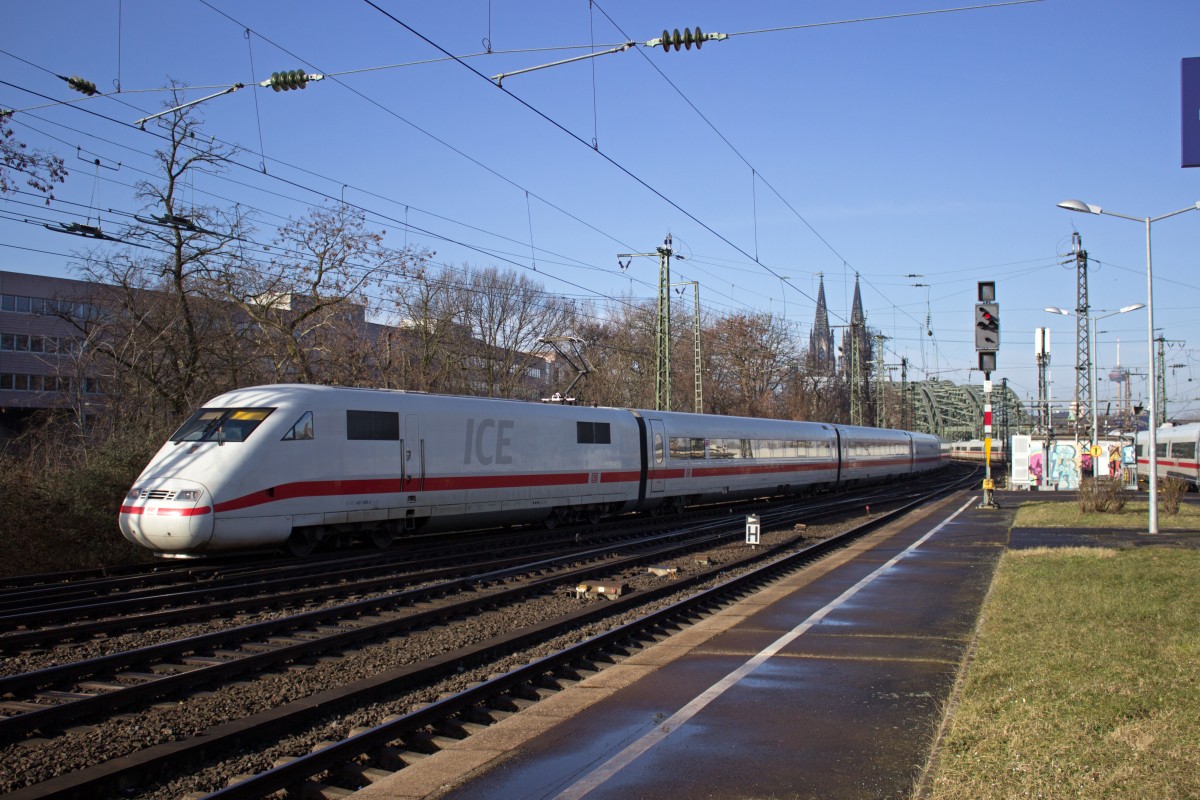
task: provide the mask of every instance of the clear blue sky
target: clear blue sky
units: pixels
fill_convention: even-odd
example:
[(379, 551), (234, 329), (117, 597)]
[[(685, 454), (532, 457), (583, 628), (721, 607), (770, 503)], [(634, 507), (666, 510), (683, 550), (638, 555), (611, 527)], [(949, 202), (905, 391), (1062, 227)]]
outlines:
[[(22, 110), (12, 120), (18, 137), (64, 155), (72, 173), (51, 209), (0, 200), (0, 269), (66, 275), (71, 253), (87, 243), (19, 220), (83, 221), (97, 209), (138, 210), (128, 186), (149, 170), (156, 140), (130, 123), (161, 108), (163, 93), (142, 93), (172, 79), (194, 87), (248, 86), (202, 105), (208, 133), (244, 148), (241, 170), (195, 179), (195, 201), (252, 208), (265, 242), (280, 222), (329, 196), (362, 205), (388, 230), (390, 242), (424, 243), (445, 263), (534, 269), (548, 290), (577, 297), (655, 296), (656, 262), (643, 258), (624, 274), (617, 253), (654, 250), (669, 231), (685, 261), (674, 264), (673, 280), (699, 280), (702, 304), (718, 312), (761, 310), (786, 316), (807, 342), (821, 272), (835, 322), (847, 318), (855, 273), (861, 274), (868, 323), (890, 337), (888, 362), (907, 356), (915, 374), (977, 382), (972, 328), (976, 281), (996, 280), (1003, 324), (998, 372), (1026, 399), (1036, 394), (1033, 330), (1052, 328), (1054, 397), (1069, 397), (1074, 386), (1075, 320), (1042, 312), (1044, 306), (1075, 307), (1076, 276), (1067, 259), (1074, 229), (1091, 255), (1090, 296), (1093, 315), (1146, 300), (1144, 230), (1132, 221), (1060, 211), (1055, 203), (1073, 197), (1131, 216), (1157, 216), (1200, 201), (1200, 171), (1180, 168), (1180, 59), (1200, 55), (1200, 4), (1193, 0), (1063, 0), (833, 25), (821, 23), (954, 8), (931, 0), (765, 0), (747, 3), (617, 0), (455, 0), (428, 4), (374, 0), (385, 13), (358, 0), (233, 3), (229, 0), (45, 0), (8, 6), (0, 39), (0, 106)], [(1199, 211), (1155, 224), (1156, 324), (1170, 341), (1169, 410), (1200, 413), (1200, 277), (1198, 273)], [(739, 34), (690, 52), (638, 49), (506, 79), (503, 91), (482, 77), (575, 55), (583, 50), (501, 54), (386, 69), (355, 71), (443, 57), (415, 32), (455, 55), (495, 51), (650, 40), (668, 26)], [(1146, 372), (1145, 311), (1101, 321), (1097, 363), (1103, 377), (1116, 362)], [(296, 67), (337, 76), (294, 93), (250, 88), (272, 72)], [(47, 101), (80, 99), (52, 74), (84, 76), (117, 95), (24, 112)], [(744, 32), (788, 26), (812, 26), (757, 35)], [(1145, 396), (1145, 380), (1134, 378), (1134, 396)]]

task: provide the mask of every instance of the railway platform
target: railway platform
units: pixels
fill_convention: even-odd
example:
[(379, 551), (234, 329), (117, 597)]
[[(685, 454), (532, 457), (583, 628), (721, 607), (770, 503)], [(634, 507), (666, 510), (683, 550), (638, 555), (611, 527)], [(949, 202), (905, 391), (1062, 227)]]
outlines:
[[(506, 800), (513, 798), (613, 800), (699, 798), (909, 798), (922, 777), (1001, 553), (1009, 546), (1121, 545), (1118, 532), (1011, 530), (1015, 510), (1030, 495), (1001, 493), (998, 510), (979, 509), (979, 493), (958, 493), (873, 534), (806, 569), (576, 685), (354, 794), (358, 800)], [(1200, 533), (1180, 534), (1192, 546), (1200, 545)]]
[(530, 708), (356, 793), (357, 800), (568, 798), (788, 797), (855, 798), (908, 797), (926, 762), (998, 560), (1006, 545), (1015, 507), (982, 511), (977, 494), (959, 493), (867, 537), (816, 564)]

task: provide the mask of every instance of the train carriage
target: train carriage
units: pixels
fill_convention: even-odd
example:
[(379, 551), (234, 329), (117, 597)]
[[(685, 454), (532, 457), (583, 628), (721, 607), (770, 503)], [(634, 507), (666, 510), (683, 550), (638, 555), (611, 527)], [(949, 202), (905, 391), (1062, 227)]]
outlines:
[(914, 469), (913, 434), (905, 431), (846, 426), (837, 426), (841, 443), (841, 481), (847, 485), (896, 478), (910, 474)]
[[(1156, 429), (1156, 450), (1157, 472), (1159, 480), (1171, 477), (1181, 478), (1189, 484), (1190, 489), (1194, 490), (1198, 489), (1198, 472), (1200, 472), (1200, 462), (1197, 457), (1200, 444), (1200, 423), (1190, 423), (1181, 425), (1167, 425)], [(1136, 457), (1141, 481), (1149, 474), (1149, 456), (1147, 449), (1149, 438), (1148, 432), (1140, 431), (1136, 438)]]
[(495, 399), (305, 385), (277, 385), (236, 390), (213, 399), (186, 421), (151, 461), (121, 504), (120, 527), (127, 539), (165, 554), (188, 554), (284, 544), (301, 554), (323, 539), (357, 537), (385, 544), (404, 531), (589, 520), (630, 511), (653, 511), (729, 497), (786, 494), (900, 477), (941, 465), (938, 439), (921, 434), (825, 424), (625, 409), (546, 405)]
[(804, 488), (831, 488), (838, 480), (838, 436), (834, 426), (827, 424), (666, 412), (641, 412), (649, 418), (651, 460), (648, 469), (648, 502), (668, 502), (677, 507), (707, 499), (765, 494), (785, 494)]

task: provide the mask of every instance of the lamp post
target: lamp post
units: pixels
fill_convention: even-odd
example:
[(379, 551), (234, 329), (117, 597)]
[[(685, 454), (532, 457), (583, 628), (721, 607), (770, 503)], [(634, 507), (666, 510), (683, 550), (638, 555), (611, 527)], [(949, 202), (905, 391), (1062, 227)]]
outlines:
[[(1097, 445), (1098, 435), (1097, 390), (1095, 365), (1097, 350), (1096, 336), (1097, 332), (1096, 324), (1099, 320), (1144, 308), (1145, 304), (1138, 303), (1125, 306), (1116, 311), (1105, 314), (1093, 316), (1085, 316), (1091, 335), (1091, 356), (1089, 360), (1089, 371), (1088, 380), (1091, 387), (1091, 406), (1090, 413), (1092, 421), (1092, 446)], [(1080, 316), (1076, 313), (1065, 309), (1054, 307), (1046, 307), (1044, 311), (1069, 316)]]
[(1096, 205), (1087, 204), (1078, 200), (1067, 200), (1056, 204), (1061, 208), (1077, 212), (1108, 215), (1145, 224), (1145, 234), (1147, 270), (1147, 324), (1148, 334), (1147, 343), (1150, 381), (1148, 435), (1149, 467), (1148, 485), (1149, 493), (1148, 534), (1158, 534), (1157, 491), (1157, 435), (1156, 368), (1154, 348), (1154, 325), (1151, 245), (1151, 223), (1194, 210), (1200, 210), (1200, 202), (1176, 211), (1155, 217), (1135, 217), (1105, 210)]

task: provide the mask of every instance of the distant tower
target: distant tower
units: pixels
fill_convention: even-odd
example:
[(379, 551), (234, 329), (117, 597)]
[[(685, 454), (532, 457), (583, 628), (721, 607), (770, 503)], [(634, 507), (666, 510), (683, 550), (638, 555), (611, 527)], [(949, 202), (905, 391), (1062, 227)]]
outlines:
[(833, 375), (836, 371), (836, 355), (834, 351), (834, 338), (829, 322), (823, 279), (823, 274), (819, 274), (819, 285), (814, 324), (810, 337), (808, 353), (808, 367), (811, 374), (822, 375)]
[(1121, 427), (1127, 429), (1133, 429), (1130, 378), (1129, 370), (1121, 366), (1120, 355), (1120, 341), (1118, 337), (1116, 349), (1116, 365), (1109, 374), (1109, 380), (1117, 384), (1118, 406), (1118, 415)]
[(1090, 380), (1092, 355), (1089, 349), (1089, 309), (1087, 272), (1088, 256), (1087, 251), (1082, 248), (1082, 238), (1076, 231), (1073, 235), (1073, 259), (1076, 263), (1077, 279), (1077, 305), (1076, 309), (1077, 327), (1077, 342), (1075, 396), (1075, 416), (1077, 438), (1091, 429), (1092, 400), (1091, 395), (1092, 389)]
[(850, 318), (850, 324), (843, 334), (841, 347), (842, 353), (841, 365), (850, 387), (850, 410), (851, 424), (866, 424), (867, 388), (872, 349), (863, 309), (858, 274), (856, 278)]
[[(843, 332), (841, 345), (842, 359), (841, 363), (843, 373), (850, 374), (854, 372), (864, 373), (864, 363), (869, 360), (871, 351), (870, 340), (866, 326), (865, 314), (863, 310), (858, 276), (856, 275), (849, 326)], [(851, 355), (855, 350), (856, 345), (859, 356), (859, 364), (851, 365)]]

